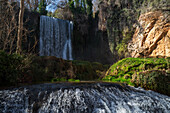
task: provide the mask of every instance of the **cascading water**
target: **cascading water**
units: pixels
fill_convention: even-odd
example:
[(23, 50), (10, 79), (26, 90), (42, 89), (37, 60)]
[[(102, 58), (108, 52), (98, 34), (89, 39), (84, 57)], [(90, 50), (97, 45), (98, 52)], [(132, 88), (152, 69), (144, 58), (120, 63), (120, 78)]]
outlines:
[(40, 19), (40, 56), (55, 56), (59, 58), (62, 58), (66, 60), (73, 60), (72, 55), (72, 49), (71, 38), (73, 30), (73, 23), (69, 21), (65, 20), (63, 20), (46, 16), (41, 16)]
[(170, 97), (151, 91), (146, 91), (139, 88), (135, 88), (127, 86), (122, 86), (117, 84), (109, 83), (60, 83), (56, 84), (45, 84), (29, 86), (22, 87), (9, 90), (0, 90), (0, 113), (33, 113), (31, 112), (38, 113), (170, 113)]

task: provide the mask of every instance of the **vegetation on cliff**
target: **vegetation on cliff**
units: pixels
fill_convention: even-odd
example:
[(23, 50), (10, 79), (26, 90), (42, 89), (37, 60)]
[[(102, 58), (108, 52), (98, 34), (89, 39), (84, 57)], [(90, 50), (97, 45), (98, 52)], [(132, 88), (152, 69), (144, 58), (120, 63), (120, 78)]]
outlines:
[(40, 0), (39, 7), (38, 6), (39, 10), (39, 13), (42, 15), (47, 15), (47, 10), (46, 9), (47, 3), (46, 5), (45, 0)]
[(127, 43), (122, 43), (122, 39), (123, 41), (126, 37), (127, 36), (123, 34), (127, 32), (132, 33), (132, 37), (133, 36), (134, 28), (137, 26), (135, 25), (139, 25), (138, 19), (141, 14), (151, 11), (159, 10), (167, 13), (168, 15), (169, 7), (169, 2), (164, 0), (103, 0), (99, 5), (99, 29), (104, 30), (102, 31), (107, 31), (108, 38), (110, 50), (112, 51), (115, 61), (117, 61), (130, 55), (128, 52), (121, 54), (118, 53), (121, 51), (120, 45), (122, 45), (122, 47), (127, 47), (128, 44), (131, 39), (126, 42)]
[(112, 65), (106, 73), (105, 77), (103, 79), (104, 81), (121, 82), (129, 84), (129, 85), (138, 86), (148, 89), (154, 90), (169, 95), (168, 91), (170, 90), (169, 82), (170, 80), (170, 58), (165, 58), (167, 59), (161, 58), (125, 58)]

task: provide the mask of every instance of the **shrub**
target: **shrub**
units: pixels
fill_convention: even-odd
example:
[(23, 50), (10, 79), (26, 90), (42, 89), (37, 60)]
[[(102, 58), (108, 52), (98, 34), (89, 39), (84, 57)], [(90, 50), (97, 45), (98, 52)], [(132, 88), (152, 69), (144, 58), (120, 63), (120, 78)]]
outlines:
[(23, 57), (21, 55), (15, 54), (8, 54), (2, 51), (0, 51), (0, 85), (12, 85), (16, 84), (18, 80), (21, 75), (20, 70), (22, 66)]
[(125, 57), (128, 57), (129, 55), (128, 50), (127, 46), (128, 48), (128, 43), (131, 39), (133, 34), (133, 31), (130, 31), (126, 32), (122, 32), (123, 37), (123, 41), (122, 39), (121, 43), (117, 44), (116, 50), (118, 51), (118, 54), (120, 58), (121, 59)]
[(41, 0), (39, 4), (39, 13), (42, 15), (47, 15), (46, 5), (47, 7), (45, 0)]

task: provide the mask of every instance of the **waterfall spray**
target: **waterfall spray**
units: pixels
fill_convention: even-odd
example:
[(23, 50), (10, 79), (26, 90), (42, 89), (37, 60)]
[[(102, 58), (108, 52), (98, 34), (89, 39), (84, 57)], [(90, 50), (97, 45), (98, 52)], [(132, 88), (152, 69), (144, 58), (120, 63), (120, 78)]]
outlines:
[(62, 58), (66, 60), (73, 60), (72, 53), (72, 47), (71, 40), (73, 29), (73, 23), (69, 21), (65, 20), (63, 20), (46, 16), (41, 16), (40, 19), (40, 56), (55, 56), (59, 58)]

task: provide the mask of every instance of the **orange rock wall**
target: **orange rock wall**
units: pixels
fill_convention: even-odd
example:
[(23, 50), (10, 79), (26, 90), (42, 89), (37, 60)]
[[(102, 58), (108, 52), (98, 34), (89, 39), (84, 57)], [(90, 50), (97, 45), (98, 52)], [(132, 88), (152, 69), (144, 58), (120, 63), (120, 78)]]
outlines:
[(139, 17), (138, 24), (134, 25), (136, 26), (136, 30), (131, 43), (129, 43), (128, 48), (129, 52), (130, 52), (132, 57), (141, 57), (146, 56), (155, 57), (157, 56), (170, 57), (170, 15), (163, 13), (160, 11), (156, 11), (154, 12), (150, 12), (143, 14)]

